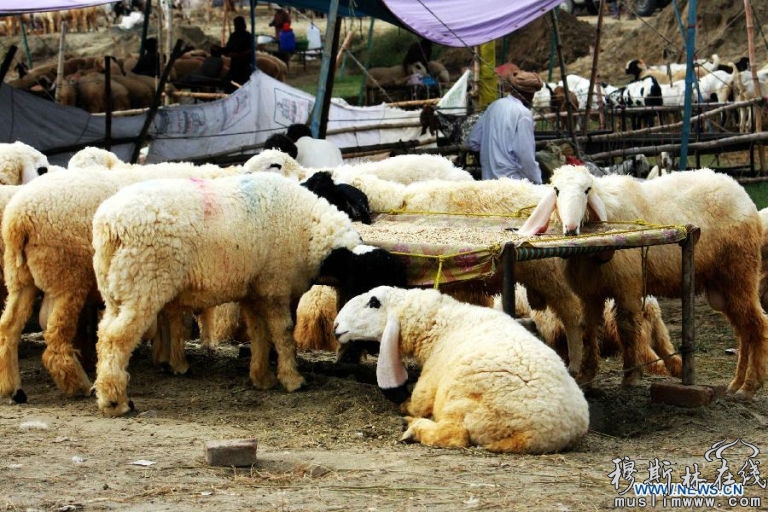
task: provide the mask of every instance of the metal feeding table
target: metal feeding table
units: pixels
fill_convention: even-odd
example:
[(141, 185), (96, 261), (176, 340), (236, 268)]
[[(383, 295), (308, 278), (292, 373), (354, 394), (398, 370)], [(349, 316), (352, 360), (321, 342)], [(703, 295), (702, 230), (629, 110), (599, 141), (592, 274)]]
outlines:
[(695, 383), (694, 359), (695, 333), (693, 317), (694, 297), (694, 246), (700, 233), (697, 226), (669, 226), (651, 225), (641, 222), (590, 224), (584, 227), (581, 236), (562, 236), (558, 225), (552, 226), (546, 234), (530, 237), (518, 236), (515, 230), (523, 223), (519, 215), (463, 215), (429, 212), (396, 212), (376, 215), (372, 225), (358, 225), (358, 230), (366, 243), (386, 249), (401, 258), (406, 264), (410, 286), (438, 286), (449, 282), (476, 279), (487, 279), (501, 269), (501, 291), (504, 311), (514, 316), (515, 292), (515, 262), (554, 257), (564, 257), (677, 243), (682, 247), (682, 336), (680, 351), (683, 364), (682, 383), (687, 386)]

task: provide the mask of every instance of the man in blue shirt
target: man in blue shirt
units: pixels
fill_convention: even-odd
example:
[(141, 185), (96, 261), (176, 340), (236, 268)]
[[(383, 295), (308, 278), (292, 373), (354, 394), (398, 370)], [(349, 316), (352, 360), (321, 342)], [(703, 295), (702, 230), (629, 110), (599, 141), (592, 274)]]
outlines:
[(505, 87), (509, 91), (509, 95), (496, 100), (490, 104), (474, 126), (467, 142), (467, 146), (471, 151), (480, 151), (481, 175), (482, 179), (494, 179), (502, 177), (525, 179), (538, 184), (542, 183), (541, 169), (535, 159), (535, 142), (533, 116), (529, 109), (534, 93), (541, 88), (542, 83), (537, 74), (518, 70), (502, 79)]

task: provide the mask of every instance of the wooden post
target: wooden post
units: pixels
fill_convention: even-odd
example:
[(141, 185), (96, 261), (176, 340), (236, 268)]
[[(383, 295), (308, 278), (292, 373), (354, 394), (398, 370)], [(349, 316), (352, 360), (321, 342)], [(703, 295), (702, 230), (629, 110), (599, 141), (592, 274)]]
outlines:
[(0, 88), (2, 85), (13, 60), (18, 49), (16, 45), (10, 45), (10, 46), (3, 60), (2, 64), (0, 64)]
[[(757, 70), (758, 68), (754, 45), (754, 32), (753, 15), (750, 0), (744, 0), (748, 47), (748, 54), (750, 65), (751, 75), (753, 82), (755, 97), (759, 98), (762, 97), (760, 83), (757, 76)], [(762, 131), (762, 105), (758, 105), (754, 110), (754, 131), (758, 133)], [(764, 148), (761, 144), (758, 148), (758, 155), (760, 172), (765, 171), (765, 153)], [(734, 72), (739, 72), (735, 69)]]
[(105, 138), (104, 145), (105, 149), (110, 150), (112, 142), (111, 138), (112, 118), (113, 104), (111, 86), (111, 56), (104, 56), (105, 72), (104, 70), (105, 76), (104, 87), (106, 104), (105, 105)]
[(142, 32), (140, 45), (139, 56), (143, 56), (145, 52), (145, 44), (147, 37), (148, 32), (149, 20), (151, 12), (151, 0), (146, 0), (144, 12), (144, 18), (142, 24)]
[(136, 142), (130, 163), (136, 163), (142, 146), (145, 140), (151, 124), (161, 101), (164, 88), (174, 61), (178, 58), (182, 48), (183, 43), (182, 39), (178, 39), (160, 78), (152, 103), (148, 112), (143, 126)]
[(695, 363), (694, 359), (695, 345), (694, 305), (695, 301), (694, 262), (694, 246), (700, 235), (700, 228), (693, 226), (686, 226), (687, 236), (681, 243), (682, 257), (682, 338), (680, 348), (682, 363), (682, 384), (687, 385), (695, 385)]
[[(604, 4), (605, 0), (600, 0), (599, 5), (598, 17), (593, 54), (593, 58), (588, 91), (584, 115), (584, 120), (582, 130), (583, 135), (588, 134), (589, 124), (589, 116), (592, 103), (593, 92), (596, 86), (599, 90), (601, 88), (597, 81), (597, 76), (598, 60), (601, 34), (603, 22)], [(602, 119), (602, 103), (597, 107), (600, 110)], [(599, 93), (600, 97), (598, 99), (602, 101), (602, 95)]]
[(515, 266), (517, 254), (515, 246), (511, 243), (506, 243), (501, 256), (502, 280), (502, 305), (503, 311), (514, 318), (516, 316), (515, 307)]
[(565, 101), (567, 116), (568, 131), (577, 157), (582, 159), (583, 155), (574, 130), (573, 115), (573, 109), (569, 100), (570, 93), (567, 81), (567, 73), (562, 52), (562, 45), (559, 32), (557, 20), (557, 9), (552, 9), (550, 13), (552, 21), (553, 29), (555, 36), (556, 46), (559, 63), (563, 85), (566, 101)]
[(25, 52), (27, 63), (28, 68), (32, 68), (31, 52), (30, 51), (26, 31), (26, 27), (21, 15), (18, 15), (19, 19), (19, 24), (21, 32), (22, 37), (22, 41)]
[(688, 148), (690, 135), (690, 122), (692, 111), (692, 100), (691, 95), (694, 79), (693, 58), (695, 50), (695, 29), (697, 5), (696, 0), (690, 0), (688, 4), (688, 28), (686, 42), (686, 69), (684, 107), (682, 132), (680, 148), (679, 169), (684, 171), (687, 167)]
[(57, 67), (56, 88), (54, 97), (55, 103), (60, 103), (61, 90), (64, 78), (64, 56), (66, 49), (65, 41), (67, 29), (67, 22), (62, 20), (60, 27), (60, 40)]
[(370, 64), (370, 55), (373, 44), (373, 34), (375, 18), (371, 17), (368, 34), (368, 37), (364, 62), (364, 67), (361, 80), (360, 88), (358, 96), (358, 106), (364, 105), (364, 101), (366, 90), (366, 72)]

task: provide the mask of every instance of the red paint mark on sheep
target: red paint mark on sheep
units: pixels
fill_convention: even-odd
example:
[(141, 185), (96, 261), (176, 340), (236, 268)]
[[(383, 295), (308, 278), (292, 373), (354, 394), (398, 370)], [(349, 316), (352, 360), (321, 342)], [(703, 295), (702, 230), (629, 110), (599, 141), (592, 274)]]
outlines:
[(201, 194), (203, 202), (203, 210), (205, 216), (210, 216), (214, 209), (214, 200), (215, 194), (210, 190), (208, 181), (203, 179), (197, 178), (190, 178), (193, 183), (199, 190)]

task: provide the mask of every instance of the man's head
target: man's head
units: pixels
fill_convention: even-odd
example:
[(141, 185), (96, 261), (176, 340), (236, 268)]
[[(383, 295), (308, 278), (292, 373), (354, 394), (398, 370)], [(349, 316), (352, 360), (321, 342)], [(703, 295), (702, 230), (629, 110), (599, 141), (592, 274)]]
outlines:
[(238, 16), (234, 18), (233, 22), (235, 30), (236, 31), (245, 31), (246, 29), (246, 22), (244, 17), (242, 16)]

